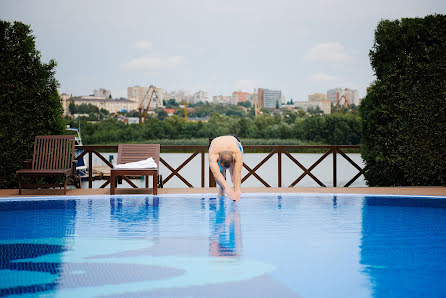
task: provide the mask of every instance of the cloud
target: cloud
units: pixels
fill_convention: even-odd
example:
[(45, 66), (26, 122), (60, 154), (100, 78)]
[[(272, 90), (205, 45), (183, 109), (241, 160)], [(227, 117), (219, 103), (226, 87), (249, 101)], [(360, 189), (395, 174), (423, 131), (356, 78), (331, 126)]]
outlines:
[(323, 73), (318, 73), (311, 76), (310, 79), (314, 81), (325, 82), (332, 82), (339, 81), (339, 78), (335, 76), (330, 75)]
[(259, 85), (256, 81), (248, 79), (239, 79), (241, 80), (237, 80), (235, 85), (236, 89), (236, 90), (240, 90), (246, 92), (253, 92), (254, 88), (256, 88), (258, 84)]
[(145, 40), (141, 40), (141, 41), (136, 42), (136, 47), (140, 49), (149, 50), (153, 49), (152, 48), (152, 43), (149, 41)]
[(330, 43), (320, 43), (316, 45), (307, 52), (305, 59), (309, 61), (316, 61), (329, 62), (342, 63), (351, 62), (354, 58), (354, 57), (346, 53), (344, 46), (338, 42), (332, 42)]
[(344, 88), (357, 89), (362, 85), (359, 85), (342, 77), (331, 75), (324, 73), (316, 73), (307, 78), (308, 84), (317, 90), (323, 91), (327, 89), (336, 88)]
[(162, 69), (172, 68), (178, 66), (184, 62), (184, 56), (174, 56), (164, 57), (148, 55), (145, 55), (140, 57), (135, 58), (126, 63), (121, 64), (121, 67), (128, 70), (139, 69), (145, 70)]

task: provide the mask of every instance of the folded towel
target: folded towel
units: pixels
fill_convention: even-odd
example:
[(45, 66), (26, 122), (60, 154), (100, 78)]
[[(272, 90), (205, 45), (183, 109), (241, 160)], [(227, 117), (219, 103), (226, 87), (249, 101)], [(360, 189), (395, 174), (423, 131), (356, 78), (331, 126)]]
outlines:
[(132, 162), (124, 164), (119, 164), (113, 167), (116, 169), (155, 169), (157, 168), (157, 164), (155, 163), (154, 159), (150, 157), (148, 159), (135, 162)]

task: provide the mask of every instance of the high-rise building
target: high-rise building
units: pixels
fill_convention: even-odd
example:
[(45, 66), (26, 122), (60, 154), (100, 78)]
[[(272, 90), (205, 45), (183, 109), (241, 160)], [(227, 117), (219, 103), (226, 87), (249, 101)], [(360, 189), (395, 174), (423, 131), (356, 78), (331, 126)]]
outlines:
[(70, 100), (71, 96), (65, 93), (62, 93), (60, 96), (62, 105), (64, 110), (64, 111), (63, 115), (66, 116), (69, 114), (69, 109), (68, 109), (70, 102)]
[(334, 88), (336, 89), (331, 89), (327, 91), (327, 100), (328, 100), (335, 103), (339, 100), (344, 96), (348, 101), (351, 104), (359, 105), (360, 103), (359, 94), (358, 90), (354, 90), (346, 88), (345, 89), (339, 88)]
[(308, 101), (311, 102), (318, 102), (326, 100), (327, 98), (326, 94), (320, 93), (316, 93), (308, 95)]
[(198, 92), (194, 93), (193, 100), (194, 102), (192, 103), (204, 102), (208, 102), (209, 100), (209, 92), (204, 90), (199, 90)]
[[(145, 108), (147, 105), (151, 95), (150, 87), (145, 87), (136, 86), (132, 87), (128, 87), (128, 99), (137, 102), (138, 106)], [(162, 88), (154, 88), (157, 96), (153, 95), (152, 100), (151, 107), (149, 108), (153, 109), (157, 106), (162, 106), (162, 103), (166, 93)]]
[(233, 101), (232, 99), (233, 104), (236, 104), (240, 102), (246, 102), (250, 100), (250, 94), (247, 92), (238, 91), (234, 91), (232, 94)]
[(108, 90), (104, 88), (101, 88), (97, 90), (94, 90), (94, 96), (97, 97), (104, 97), (108, 99), (109, 98), (111, 98), (111, 90)]
[(275, 90), (265, 89), (259, 88), (258, 94), (259, 98), (259, 107), (271, 108), (275, 109), (277, 105), (280, 105), (282, 95), (280, 90)]
[(232, 96), (227, 96), (220, 95), (216, 96), (213, 96), (213, 103), (218, 104), (231, 104), (232, 100)]
[(262, 88), (258, 88), (257, 95), (257, 100), (258, 106), (259, 108), (263, 108), (265, 105), (264, 97), (265, 89)]

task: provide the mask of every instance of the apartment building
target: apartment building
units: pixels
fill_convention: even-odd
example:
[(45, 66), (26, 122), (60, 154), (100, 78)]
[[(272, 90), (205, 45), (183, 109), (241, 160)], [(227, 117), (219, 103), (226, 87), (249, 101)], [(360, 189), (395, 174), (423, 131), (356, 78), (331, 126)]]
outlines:
[(213, 96), (212, 101), (213, 103), (218, 104), (231, 104), (232, 102), (232, 96), (228, 96), (218, 95), (217, 96)]
[(308, 95), (308, 101), (311, 102), (318, 102), (327, 100), (327, 95), (322, 93), (315, 93)]
[(194, 92), (193, 101), (192, 103), (204, 102), (208, 102), (209, 100), (209, 92), (204, 90), (200, 90), (195, 93)]
[(108, 99), (109, 98), (111, 98), (111, 90), (108, 90), (104, 88), (99, 88), (98, 90), (94, 90), (93, 94), (94, 94), (95, 97), (104, 97)]
[[(149, 101), (151, 94), (152, 90), (150, 90), (150, 87), (132, 86), (134, 87), (128, 87), (127, 94), (128, 100), (134, 101), (140, 106), (144, 108), (146, 107)], [(156, 94), (153, 95), (151, 104), (150, 109), (154, 109), (157, 107), (161, 107), (162, 103), (166, 96), (166, 91), (161, 88), (154, 87)]]
[(295, 102), (294, 105), (296, 107), (301, 108), (306, 111), (310, 108), (314, 108), (318, 107), (322, 110), (324, 114), (330, 114), (331, 112), (331, 101), (325, 100), (321, 100), (323, 101), (315, 101), (299, 102)]
[(248, 92), (236, 91), (235, 90), (232, 94), (232, 103), (235, 104), (236, 104), (240, 102), (246, 102), (250, 100), (251, 96)]
[(264, 107), (267, 108), (275, 108), (278, 103), (280, 106), (282, 98), (282, 94), (280, 90), (275, 90), (259, 88), (258, 91), (258, 103), (260, 108)]
[(86, 96), (73, 98), (69, 95), (64, 93), (59, 97), (61, 97), (62, 105), (64, 109), (64, 115), (69, 115), (69, 105), (72, 101), (75, 105), (88, 104), (92, 104), (100, 109), (104, 109), (112, 113), (127, 111), (137, 110), (138, 107), (137, 102), (131, 100), (125, 99), (112, 99), (106, 98), (102, 96)]
[[(334, 88), (336, 89), (331, 89), (327, 91), (327, 100), (328, 100), (335, 103), (339, 100), (344, 96), (348, 101), (351, 104), (358, 106), (360, 103), (359, 93), (358, 90), (354, 90), (347, 88), (344, 89), (340, 88)], [(342, 101), (343, 103), (343, 98)]]

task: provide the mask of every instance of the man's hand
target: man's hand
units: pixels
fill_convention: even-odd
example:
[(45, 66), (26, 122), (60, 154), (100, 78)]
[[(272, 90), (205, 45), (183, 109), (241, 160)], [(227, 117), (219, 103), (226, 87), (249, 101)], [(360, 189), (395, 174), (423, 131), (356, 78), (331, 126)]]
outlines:
[(234, 201), (236, 202), (240, 200), (241, 192), (241, 191), (242, 190), (238, 189), (234, 191), (235, 197)]
[(226, 193), (231, 200), (235, 201), (236, 199), (236, 195), (234, 191), (231, 187), (227, 187), (225, 190)]
[(225, 191), (229, 198), (235, 202), (239, 201), (240, 199), (241, 193), (240, 189), (234, 191), (232, 188), (228, 187)]

